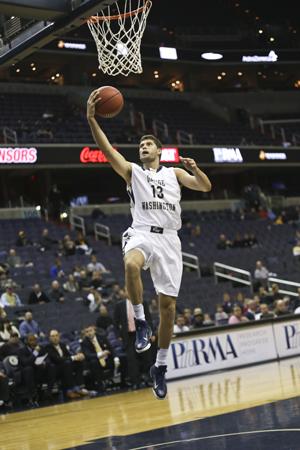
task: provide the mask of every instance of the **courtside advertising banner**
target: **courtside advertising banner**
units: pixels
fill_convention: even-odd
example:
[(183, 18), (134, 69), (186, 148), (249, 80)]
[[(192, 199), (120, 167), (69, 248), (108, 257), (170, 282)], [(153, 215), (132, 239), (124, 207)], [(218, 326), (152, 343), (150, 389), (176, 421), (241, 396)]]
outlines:
[[(64, 168), (109, 167), (109, 163), (102, 150), (93, 145), (83, 144), (40, 144), (9, 146), (3, 143), (0, 147), (0, 168), (24, 168), (29, 165), (41, 168)], [(199, 164), (203, 166), (230, 166), (234, 165), (241, 166), (250, 165), (258, 166), (291, 165), (300, 164), (300, 152), (298, 148), (282, 148), (259, 147), (253, 148), (216, 146), (212, 147), (194, 146), (185, 146), (175, 147), (171, 146), (162, 148), (162, 152), (161, 163), (166, 164), (175, 165), (180, 163), (180, 156), (193, 158)], [(139, 163), (138, 146), (130, 146), (121, 146), (116, 149), (129, 161)]]
[(296, 319), (289, 322), (280, 322), (273, 325), (274, 329), (274, 333), (276, 344), (278, 354), (279, 358), (297, 355), (300, 355), (300, 319)]
[(273, 333), (272, 324), (253, 326), (244, 329), (239, 328), (235, 330), (234, 327), (221, 331), (208, 333), (174, 338), (168, 353), (168, 367), (167, 378), (171, 379), (204, 373), (212, 371), (232, 368), (269, 360), (276, 359), (277, 355)]

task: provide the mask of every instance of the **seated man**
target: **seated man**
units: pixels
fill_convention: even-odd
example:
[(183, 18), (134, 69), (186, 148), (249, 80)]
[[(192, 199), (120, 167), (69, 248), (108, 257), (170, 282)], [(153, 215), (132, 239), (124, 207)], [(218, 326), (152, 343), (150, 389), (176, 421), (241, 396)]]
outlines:
[[(34, 379), (34, 375), (32, 367), (23, 367), (20, 362), (20, 351), (24, 346), (21, 342), (17, 333), (13, 333), (10, 338), (9, 341), (0, 347), (0, 361), (2, 361), (4, 365), (6, 373), (14, 382), (17, 388), (21, 388), (25, 390), (29, 406), (30, 405), (36, 405), (37, 392), (37, 388)], [(15, 356), (14, 365), (12, 366), (9, 357)]]
[(54, 239), (49, 236), (49, 231), (46, 227), (45, 229), (43, 229), (39, 244), (40, 246), (40, 251), (45, 252), (43, 251), (47, 251), (53, 248), (54, 245), (58, 243), (58, 241)]
[(14, 268), (22, 267), (23, 265), (21, 258), (21, 257), (16, 254), (16, 250), (12, 248), (9, 251), (9, 256), (7, 257), (7, 261), (6, 261), (9, 267)]
[(97, 390), (101, 390), (103, 386), (103, 381), (108, 379), (112, 381), (115, 366), (120, 364), (119, 358), (115, 358), (113, 354), (113, 350), (106, 337), (96, 334), (95, 328), (92, 324), (84, 330), (85, 336), (81, 344), (81, 347), (92, 375), (92, 380)]
[(217, 244), (217, 249), (226, 249), (230, 247), (231, 247), (232, 243), (226, 238), (225, 234), (221, 234), (219, 237), (219, 240)]
[(26, 338), (26, 336), (30, 335), (34, 335), (38, 338), (39, 337), (43, 338), (45, 336), (43, 332), (42, 332), (38, 323), (34, 320), (33, 319), (33, 315), (31, 311), (27, 311), (26, 310), (24, 319), (21, 323), (19, 327), (20, 335), (21, 333), (21, 338)]
[(3, 307), (7, 307), (5, 306), (11, 307), (18, 306), (22, 306), (22, 303), (17, 293), (14, 292), (13, 287), (12, 285), (8, 284), (7, 286), (6, 284), (6, 289), (4, 293), (1, 296), (0, 301), (0, 305)]
[(60, 283), (56, 280), (53, 280), (51, 284), (51, 289), (48, 294), (51, 301), (60, 302), (60, 303), (64, 302), (64, 294), (60, 287)]
[(28, 238), (27, 237), (26, 232), (24, 230), (20, 230), (18, 233), (18, 235), (16, 241), (16, 246), (26, 246), (31, 245), (33, 244), (31, 240)]
[[(20, 366), (24, 368), (29, 367), (33, 369), (35, 385), (40, 386), (44, 383), (48, 384), (47, 385), (47, 391), (46, 393), (47, 397), (51, 397), (56, 375), (55, 366), (49, 362), (43, 348), (38, 345), (38, 341), (36, 336), (32, 334), (27, 334), (25, 341), (25, 346), (19, 349)], [(44, 359), (40, 361), (40, 357), (44, 357)]]
[(37, 282), (33, 287), (31, 292), (30, 292), (28, 300), (28, 304), (38, 304), (49, 303), (50, 301), (48, 297), (41, 289), (39, 284)]
[(87, 266), (87, 271), (89, 275), (96, 271), (103, 272), (107, 271), (106, 270), (105, 266), (101, 263), (97, 261), (97, 256), (95, 255), (91, 255), (91, 260), (89, 264)]
[(75, 399), (89, 394), (87, 390), (81, 387), (84, 383), (83, 376), (83, 367), (82, 363), (85, 358), (83, 353), (79, 353), (72, 355), (67, 346), (60, 341), (60, 333), (54, 329), (50, 331), (49, 336), (50, 343), (45, 347), (45, 351), (48, 355), (48, 361), (54, 365), (56, 373), (56, 377), (61, 380), (63, 389), (67, 398), (71, 399)]

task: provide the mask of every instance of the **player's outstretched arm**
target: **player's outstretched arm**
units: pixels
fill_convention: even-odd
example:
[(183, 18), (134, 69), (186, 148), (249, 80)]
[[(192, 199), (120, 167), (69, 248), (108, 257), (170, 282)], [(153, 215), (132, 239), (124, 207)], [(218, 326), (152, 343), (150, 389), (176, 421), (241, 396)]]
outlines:
[(180, 168), (174, 168), (178, 180), (182, 185), (190, 189), (199, 191), (208, 192), (211, 190), (212, 186), (210, 181), (206, 174), (202, 171), (199, 168), (194, 160), (190, 158), (186, 158), (180, 157), (180, 159), (186, 169), (192, 172), (192, 175), (185, 170)]
[(98, 90), (94, 90), (90, 95), (87, 104), (87, 119), (90, 126), (93, 137), (95, 141), (98, 146), (103, 152), (109, 161), (113, 169), (121, 176), (125, 179), (127, 183), (130, 183), (131, 177), (132, 168), (131, 163), (126, 160), (122, 155), (113, 148), (105, 134), (100, 127), (98, 123), (95, 118), (95, 105), (100, 99), (98, 96)]

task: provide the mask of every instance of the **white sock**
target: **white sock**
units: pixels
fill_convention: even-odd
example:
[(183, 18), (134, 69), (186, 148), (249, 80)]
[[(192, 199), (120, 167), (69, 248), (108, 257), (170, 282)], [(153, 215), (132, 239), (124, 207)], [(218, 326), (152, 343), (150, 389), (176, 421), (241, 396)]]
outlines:
[(164, 365), (167, 365), (167, 359), (168, 349), (159, 349), (157, 353), (155, 365), (157, 367)]
[(142, 302), (141, 304), (133, 305), (134, 314), (136, 319), (141, 320), (145, 320), (144, 308)]

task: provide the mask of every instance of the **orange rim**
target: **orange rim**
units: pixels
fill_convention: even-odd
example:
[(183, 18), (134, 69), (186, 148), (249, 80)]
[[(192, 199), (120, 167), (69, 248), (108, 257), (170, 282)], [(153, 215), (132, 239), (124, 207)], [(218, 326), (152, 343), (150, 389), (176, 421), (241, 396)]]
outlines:
[(139, 14), (141, 12), (146, 9), (146, 7), (152, 2), (149, 0), (147, 0), (145, 4), (141, 7), (135, 10), (125, 13), (108, 16), (90, 16), (87, 20), (86, 18), (86, 22), (90, 22), (94, 23), (107, 20), (110, 21), (118, 20), (120, 18), (124, 18), (131, 17), (131, 16)]

